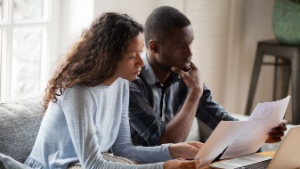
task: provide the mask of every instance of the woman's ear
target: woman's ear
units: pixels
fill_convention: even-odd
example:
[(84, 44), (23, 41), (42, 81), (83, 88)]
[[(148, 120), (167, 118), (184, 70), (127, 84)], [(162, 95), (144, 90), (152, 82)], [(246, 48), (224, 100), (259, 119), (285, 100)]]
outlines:
[(157, 41), (151, 40), (149, 42), (149, 47), (150, 51), (154, 52), (152, 53), (157, 53), (159, 49), (159, 46)]

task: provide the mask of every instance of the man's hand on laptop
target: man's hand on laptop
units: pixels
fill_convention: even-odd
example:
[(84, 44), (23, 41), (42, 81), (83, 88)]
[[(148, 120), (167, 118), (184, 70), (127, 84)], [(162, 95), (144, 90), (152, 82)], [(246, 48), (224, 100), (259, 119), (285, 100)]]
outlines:
[(284, 131), (286, 131), (287, 127), (286, 129), (287, 120), (283, 119), (285, 120), (282, 120), (280, 124), (276, 127), (272, 128), (273, 129), (269, 132), (269, 136), (268, 139), (264, 142), (267, 143), (273, 143), (280, 142), (282, 140), (282, 136), (284, 136)]

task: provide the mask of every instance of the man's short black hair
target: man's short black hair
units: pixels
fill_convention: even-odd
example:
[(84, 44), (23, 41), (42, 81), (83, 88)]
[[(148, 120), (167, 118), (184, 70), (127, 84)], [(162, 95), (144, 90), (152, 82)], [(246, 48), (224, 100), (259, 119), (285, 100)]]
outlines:
[(145, 41), (146, 47), (148, 47), (148, 43), (150, 39), (156, 40), (163, 39), (165, 35), (170, 32), (171, 29), (176, 28), (180, 28), (185, 27), (191, 24), (190, 20), (182, 13), (177, 9), (169, 6), (162, 6), (153, 10), (153, 12), (147, 17), (144, 29), (145, 35)]

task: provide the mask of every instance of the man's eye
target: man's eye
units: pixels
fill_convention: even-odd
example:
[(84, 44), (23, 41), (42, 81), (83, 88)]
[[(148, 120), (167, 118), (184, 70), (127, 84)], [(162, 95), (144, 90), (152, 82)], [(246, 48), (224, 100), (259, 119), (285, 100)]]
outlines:
[(130, 56), (129, 59), (135, 59), (135, 56)]
[(178, 48), (184, 48), (191, 47), (191, 44), (180, 44), (179, 43)]
[(188, 45), (180, 44), (182, 45), (178, 45), (178, 48), (184, 48)]

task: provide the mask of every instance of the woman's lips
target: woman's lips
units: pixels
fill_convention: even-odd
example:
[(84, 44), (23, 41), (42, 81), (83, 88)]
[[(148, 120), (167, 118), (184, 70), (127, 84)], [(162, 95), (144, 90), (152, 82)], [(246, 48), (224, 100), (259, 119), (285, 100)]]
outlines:
[(135, 75), (139, 75), (141, 70), (140, 68), (139, 70), (134, 72)]

